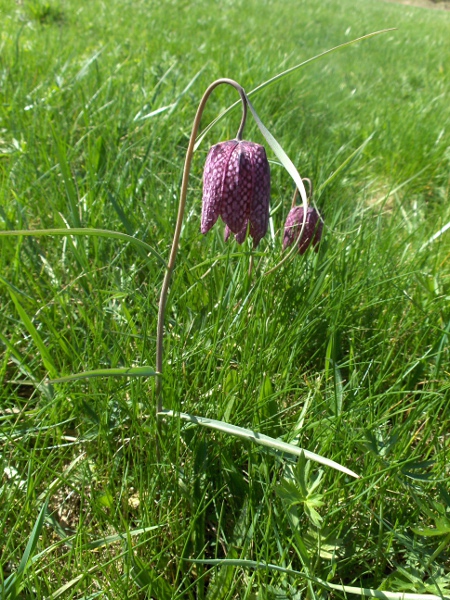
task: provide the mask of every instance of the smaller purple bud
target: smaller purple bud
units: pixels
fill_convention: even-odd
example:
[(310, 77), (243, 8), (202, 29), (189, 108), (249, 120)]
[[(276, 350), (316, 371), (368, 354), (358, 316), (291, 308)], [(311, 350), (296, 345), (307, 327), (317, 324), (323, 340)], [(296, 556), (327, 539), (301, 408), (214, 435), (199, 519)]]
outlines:
[[(318, 245), (322, 236), (323, 224), (322, 218), (316, 209), (312, 207), (307, 208), (305, 227), (301, 238), (298, 243), (299, 253), (304, 254), (311, 243), (311, 241), (317, 253)], [(302, 226), (304, 214), (304, 210), (302, 206), (295, 206), (290, 211), (285, 223), (283, 243), (283, 250), (294, 243), (299, 236)]]

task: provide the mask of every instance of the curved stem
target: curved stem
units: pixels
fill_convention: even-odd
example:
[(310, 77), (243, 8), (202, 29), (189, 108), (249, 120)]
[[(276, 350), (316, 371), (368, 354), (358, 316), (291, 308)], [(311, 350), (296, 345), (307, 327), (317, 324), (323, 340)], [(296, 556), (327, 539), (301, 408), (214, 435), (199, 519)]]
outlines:
[[(246, 123), (247, 113), (247, 104), (246, 95), (244, 89), (238, 84), (235, 85), (239, 86), (235, 88), (239, 91), (241, 97), (242, 105), (243, 112), (241, 122), (238, 131), (236, 135), (236, 140), (241, 142), (244, 128)], [(228, 81), (229, 84), (231, 80), (218, 80), (223, 82)]]
[(244, 90), (236, 81), (226, 78), (222, 78), (215, 81), (208, 87), (203, 96), (198, 107), (194, 120), (186, 154), (181, 187), (177, 219), (170, 255), (165, 274), (160, 296), (159, 305), (157, 329), (156, 358), (156, 369), (157, 373), (155, 389), (156, 397), (157, 413), (161, 412), (162, 408), (162, 383), (163, 361), (163, 341), (165, 310), (170, 282), (175, 263), (181, 231), (186, 202), (189, 175), (193, 156), (195, 141), (200, 124), (201, 119), (207, 100), (214, 89), (221, 84), (228, 84), (235, 88), (240, 94), (243, 106), (243, 114), (236, 138), (240, 142), (246, 120), (247, 112), (247, 104)]
[[(309, 193), (307, 196), (308, 200), (311, 200), (313, 192), (313, 186), (312, 182), (310, 178), (302, 178), (303, 182), (307, 181), (309, 188)], [(294, 192), (291, 203), (291, 209), (295, 207), (296, 203), (296, 201), (299, 191), (297, 187), (296, 187), (294, 191)]]

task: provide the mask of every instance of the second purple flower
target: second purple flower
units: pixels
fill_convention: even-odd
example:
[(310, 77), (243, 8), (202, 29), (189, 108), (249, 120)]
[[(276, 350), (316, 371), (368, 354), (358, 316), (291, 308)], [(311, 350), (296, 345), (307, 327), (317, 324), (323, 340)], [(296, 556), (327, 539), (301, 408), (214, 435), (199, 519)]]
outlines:
[[(321, 216), (316, 209), (308, 206), (305, 221), (305, 226), (302, 237), (298, 241), (299, 254), (304, 254), (311, 243), (318, 252), (318, 245), (322, 236), (323, 224)], [(301, 206), (295, 206), (290, 211), (285, 223), (283, 243), (283, 250), (294, 243), (298, 238), (300, 234), (303, 222), (304, 214), (304, 208)]]
[(256, 247), (267, 232), (269, 213), (270, 187), (270, 169), (264, 147), (258, 144), (247, 141), (230, 140), (216, 144), (210, 150), (206, 161), (203, 178), (203, 196), (201, 230), (203, 234), (210, 230), (220, 216), (226, 225), (225, 234), (225, 240), (229, 237), (230, 233), (234, 233), (239, 244), (244, 242), (249, 224), (254, 247)]

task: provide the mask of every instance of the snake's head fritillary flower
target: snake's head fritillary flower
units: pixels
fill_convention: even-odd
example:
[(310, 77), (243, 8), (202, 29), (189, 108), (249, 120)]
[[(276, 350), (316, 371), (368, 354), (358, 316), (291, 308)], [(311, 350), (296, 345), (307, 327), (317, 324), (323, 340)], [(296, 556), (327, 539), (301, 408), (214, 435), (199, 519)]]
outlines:
[[(306, 216), (305, 227), (301, 238), (298, 243), (299, 253), (304, 254), (311, 243), (318, 252), (318, 245), (322, 236), (323, 224), (321, 216), (316, 209), (308, 206)], [(283, 243), (283, 250), (294, 243), (297, 239), (301, 231), (304, 215), (304, 208), (301, 206), (295, 206), (290, 210), (285, 223)]]
[(206, 161), (203, 178), (203, 197), (201, 227), (203, 235), (210, 230), (220, 216), (226, 225), (225, 232), (225, 241), (232, 232), (239, 244), (244, 242), (248, 227), (255, 248), (267, 232), (269, 213), (270, 187), (270, 169), (264, 147), (258, 144), (247, 141), (230, 140), (216, 144), (210, 150)]

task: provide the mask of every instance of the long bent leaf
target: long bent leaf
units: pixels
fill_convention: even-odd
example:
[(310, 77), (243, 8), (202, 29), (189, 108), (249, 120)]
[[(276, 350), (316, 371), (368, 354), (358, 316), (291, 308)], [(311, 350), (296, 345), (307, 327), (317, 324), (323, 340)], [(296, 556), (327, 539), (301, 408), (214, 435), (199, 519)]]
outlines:
[[(341, 44), (316, 55), (278, 74), (262, 83), (247, 93), (248, 96), (253, 96), (266, 87), (272, 84), (293, 72), (308, 64), (333, 52), (363, 40), (395, 30), (397, 28), (389, 28), (370, 33)], [(226, 109), (207, 126), (198, 136), (195, 146), (195, 150), (199, 147), (204, 137), (212, 127), (234, 108), (239, 105), (241, 101), (239, 99)]]
[(449, 598), (448, 596), (439, 596), (432, 594), (409, 593), (384, 591), (373, 589), (329, 583), (321, 579), (293, 569), (289, 569), (276, 565), (268, 563), (263, 563), (250, 560), (240, 559), (212, 559), (208, 560), (196, 559), (184, 559), (189, 562), (203, 564), (207, 564), (213, 566), (236, 566), (244, 568), (251, 568), (261, 570), (265, 570), (276, 571), (298, 577), (300, 576), (329, 590), (333, 590), (342, 591), (346, 593), (373, 598), (377, 598), (381, 600), (441, 600)]
[(148, 244), (139, 239), (124, 233), (108, 230), (92, 228), (58, 228), (56, 229), (26, 230), (12, 230), (0, 231), (0, 236), (33, 236), (35, 237), (48, 235), (61, 236), (77, 236), (90, 235), (99, 237), (114, 238), (131, 243), (144, 249), (151, 254), (164, 266), (166, 266), (166, 262), (158, 252)]
[(49, 380), (49, 384), (64, 383), (80, 379), (100, 377), (115, 377), (119, 376), (126, 377), (145, 377), (156, 376), (156, 371), (150, 367), (145, 366), (141, 367), (130, 367), (106, 369), (100, 369), (87, 371)]
[(360, 478), (356, 473), (334, 461), (299, 447), (265, 435), (246, 428), (233, 425), (225, 422), (185, 413), (181, 413), (171, 410), (163, 410), (157, 415), (172, 417), (178, 417), (188, 422), (224, 432), (273, 449), (299, 456), (303, 453), (307, 459), (324, 465), (356, 478)]

